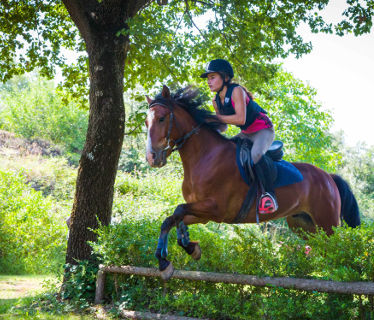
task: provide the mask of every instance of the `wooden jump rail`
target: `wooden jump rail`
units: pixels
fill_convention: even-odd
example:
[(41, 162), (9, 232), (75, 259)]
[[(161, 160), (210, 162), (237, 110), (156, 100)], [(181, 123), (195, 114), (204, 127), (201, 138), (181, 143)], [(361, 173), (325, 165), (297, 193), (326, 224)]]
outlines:
[[(205, 281), (217, 283), (225, 283), (249, 285), (263, 287), (280, 287), (297, 290), (325, 292), (330, 293), (366, 295), (374, 295), (374, 282), (343, 282), (324, 280), (308, 279), (281, 277), (260, 277), (249, 275), (193, 271), (175, 270), (171, 278), (198, 281)], [(97, 304), (101, 303), (103, 299), (106, 273), (126, 274), (153, 277), (160, 277), (160, 273), (158, 269), (141, 267), (127, 266), (100, 266), (97, 276), (95, 302)]]

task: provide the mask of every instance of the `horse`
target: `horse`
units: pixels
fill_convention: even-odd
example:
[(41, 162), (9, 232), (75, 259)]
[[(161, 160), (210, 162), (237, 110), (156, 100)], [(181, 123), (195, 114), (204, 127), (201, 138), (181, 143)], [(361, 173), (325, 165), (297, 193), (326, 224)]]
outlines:
[[(147, 97), (149, 107), (145, 123), (147, 128), (146, 159), (151, 167), (162, 167), (167, 163), (167, 159), (173, 151), (178, 151), (183, 165), (184, 173), (182, 192), (186, 202), (177, 206), (173, 214), (165, 219), (161, 226), (161, 230), (155, 255), (158, 260), (162, 279), (167, 280), (172, 276), (174, 270), (171, 262), (166, 259), (168, 234), (172, 227), (176, 226), (178, 243), (193, 259), (198, 260), (201, 256), (201, 249), (198, 242), (190, 241), (187, 226), (212, 221), (219, 223), (233, 223), (250, 187), (241, 176), (236, 163), (236, 144), (221, 134), (227, 125), (219, 122), (218, 118), (209, 111), (201, 107), (202, 101), (197, 90), (190, 87), (178, 90), (175, 94), (171, 94), (168, 87), (164, 86), (161, 93), (153, 99)], [(292, 231), (316, 232), (317, 228), (321, 228), (330, 236), (333, 232), (333, 227), (339, 226), (344, 218), (348, 226), (355, 227), (360, 224), (359, 209), (355, 198), (347, 182), (338, 175), (330, 174), (311, 164), (305, 163), (292, 163), (303, 175), (302, 181), (275, 189), (279, 207), (275, 213), (257, 215), (255, 205), (252, 206), (242, 223), (250, 223), (263, 222), (286, 217), (287, 224)]]

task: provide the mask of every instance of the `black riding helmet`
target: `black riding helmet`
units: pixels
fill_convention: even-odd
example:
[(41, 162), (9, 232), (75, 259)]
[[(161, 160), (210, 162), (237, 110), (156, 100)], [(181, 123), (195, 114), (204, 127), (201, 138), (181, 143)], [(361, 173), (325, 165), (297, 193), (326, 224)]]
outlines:
[(234, 76), (234, 72), (233, 69), (231, 65), (227, 60), (223, 59), (214, 59), (208, 63), (205, 69), (205, 73), (201, 74), (201, 78), (207, 78), (208, 74), (215, 72), (220, 73), (223, 77), (224, 82), (225, 80), (225, 76), (228, 76), (231, 80)]

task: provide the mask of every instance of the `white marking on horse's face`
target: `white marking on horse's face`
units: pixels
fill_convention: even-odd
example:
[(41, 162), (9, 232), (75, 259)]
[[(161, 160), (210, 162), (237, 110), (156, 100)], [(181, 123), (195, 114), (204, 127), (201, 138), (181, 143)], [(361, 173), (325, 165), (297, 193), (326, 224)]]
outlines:
[(146, 122), (147, 128), (146, 158), (149, 164), (153, 167), (160, 167), (166, 164), (165, 151), (167, 147), (168, 141), (167, 136), (168, 128), (168, 124), (165, 120), (170, 112), (167, 108), (159, 107), (161, 108), (155, 107), (148, 110)]
[(155, 111), (151, 109), (147, 111), (147, 133), (146, 152), (146, 158), (149, 164), (152, 165), (153, 163), (153, 158), (152, 153), (153, 149), (152, 146), (152, 142), (150, 134), (150, 131), (153, 124), (153, 121), (155, 117)]

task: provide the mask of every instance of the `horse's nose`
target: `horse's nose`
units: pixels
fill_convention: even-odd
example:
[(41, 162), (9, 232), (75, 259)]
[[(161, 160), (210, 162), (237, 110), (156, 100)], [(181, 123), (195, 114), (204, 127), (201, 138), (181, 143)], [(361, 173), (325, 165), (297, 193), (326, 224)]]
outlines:
[(150, 166), (154, 167), (159, 165), (159, 158), (157, 152), (152, 149), (153, 150), (149, 150), (146, 154), (146, 159)]
[(150, 166), (155, 167), (161, 167), (166, 164), (165, 158), (162, 148), (161, 150), (157, 150), (151, 149), (153, 150), (149, 150), (146, 155), (147, 162), (148, 162)]

